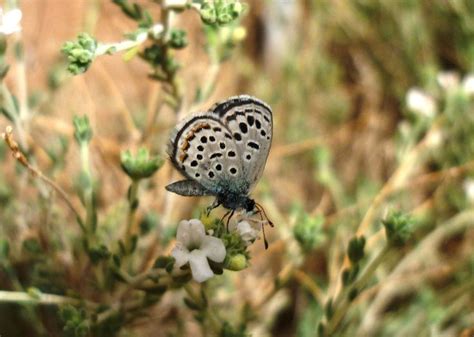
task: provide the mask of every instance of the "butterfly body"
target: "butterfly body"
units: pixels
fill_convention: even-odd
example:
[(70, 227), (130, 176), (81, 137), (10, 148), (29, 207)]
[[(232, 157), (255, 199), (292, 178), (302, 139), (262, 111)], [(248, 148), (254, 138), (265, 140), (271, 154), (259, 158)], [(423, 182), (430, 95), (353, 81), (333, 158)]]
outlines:
[(216, 204), (231, 210), (243, 209), (249, 212), (255, 210), (256, 202), (248, 196), (262, 174), (271, 145), (273, 124), (271, 109), (267, 104), (256, 98), (245, 95), (232, 97), (216, 104), (206, 113), (190, 116), (177, 126), (170, 138), (168, 153), (173, 164), (187, 179), (167, 185), (166, 190), (185, 196), (216, 196)]

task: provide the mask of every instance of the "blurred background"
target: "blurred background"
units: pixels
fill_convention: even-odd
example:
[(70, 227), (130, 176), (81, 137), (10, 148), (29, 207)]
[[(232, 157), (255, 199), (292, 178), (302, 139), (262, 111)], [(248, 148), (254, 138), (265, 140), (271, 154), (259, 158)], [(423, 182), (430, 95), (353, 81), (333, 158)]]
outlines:
[[(88, 115), (94, 134), (90, 147), (92, 172), (98, 182), (97, 207), (104, 234), (112, 243), (116, 238), (114, 231), (128, 209), (126, 197), (129, 180), (120, 168), (120, 152), (144, 145), (163, 158), (170, 130), (187, 114), (203, 111), (228, 96), (246, 93), (263, 99), (274, 109), (274, 140), (264, 175), (253, 196), (262, 203), (276, 227), (267, 231), (271, 247), (266, 252), (259, 240), (250, 249), (252, 258), (249, 269), (235, 273), (227, 271), (215, 280), (215, 302), (229, 317), (248, 302), (256, 307), (253, 319), (249, 319), (249, 330), (255, 336), (318, 336), (317, 322), (325, 317), (324, 305), (337, 291), (346, 248), (354, 234), (367, 236), (366, 255), (368, 262), (385, 240), (380, 220), (396, 209), (413, 217), (412, 237), (406, 245), (387, 256), (368, 289), (359, 296), (339, 336), (474, 336), (474, 229), (470, 219), (457, 224), (458, 216), (470, 216), (474, 201), (474, 129), (473, 80), (469, 77), (474, 68), (474, 2), (467, 0), (411, 0), (389, 1), (361, 0), (247, 0), (248, 8), (240, 23), (239, 40), (228, 57), (217, 65), (211, 62), (200, 17), (192, 10), (176, 15), (172, 25), (187, 31), (188, 46), (176, 52), (183, 103), (178, 113), (165, 104), (162, 84), (148, 78), (149, 66), (138, 57), (125, 61), (120, 54), (98, 57), (85, 74), (69, 76), (60, 47), (84, 30), (102, 42), (119, 41), (137, 26), (110, 1), (86, 0), (25, 0), (18, 3), (23, 13), (21, 33), (8, 38), (8, 52), (4, 58), (11, 68), (2, 83), (15, 95), (27, 94), (31, 113), (25, 133), (26, 146), (36, 165), (67, 192), (75, 206), (81, 208), (78, 194), (79, 148), (73, 143), (73, 115)], [(41, 187), (16, 164), (5, 144), (0, 142), (0, 239), (10, 242), (9, 256), (0, 261), (0, 290), (35, 288), (55, 294), (73, 292), (98, 301), (102, 294), (88, 288), (88, 270), (81, 269), (73, 248), (78, 228), (73, 217), (59, 197)], [(141, 241), (144, 262), (158, 254), (169, 253), (171, 234), (179, 220), (194, 217), (211, 202), (211, 198), (186, 198), (166, 193), (164, 186), (180, 177), (167, 159), (163, 168), (143, 185), (138, 214), (139, 222), (152, 221), (154, 228)], [(167, 293), (163, 300), (119, 333), (124, 336), (176, 336), (199, 335), (198, 326), (176, 300), (180, 293)], [(62, 336), (62, 327), (54, 309), (0, 302), (0, 336)], [(213, 81), (212, 93), (203, 101), (195, 102), (196, 91)], [(152, 1), (138, 1), (156, 18), (160, 18), (160, 7)], [(20, 40), (25, 62), (18, 62), (13, 47)], [(0, 130), (12, 123), (0, 115)], [(286, 281), (280, 286), (274, 284), (280, 277)]]

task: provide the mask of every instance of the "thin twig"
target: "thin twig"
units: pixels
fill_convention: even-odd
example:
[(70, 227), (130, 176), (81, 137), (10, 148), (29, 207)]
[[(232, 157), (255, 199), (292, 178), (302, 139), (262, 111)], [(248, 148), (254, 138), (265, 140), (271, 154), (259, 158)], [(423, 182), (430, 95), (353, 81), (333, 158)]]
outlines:
[(69, 304), (77, 306), (84, 304), (92, 308), (97, 308), (99, 304), (81, 299), (58, 295), (41, 293), (35, 294), (30, 294), (26, 292), (12, 291), (6, 291), (0, 290), (0, 303), (10, 302), (11, 303), (23, 303), (43, 305), (62, 305)]
[(82, 219), (79, 212), (76, 209), (66, 193), (63, 189), (52, 180), (46, 176), (38, 169), (30, 164), (28, 160), (24, 154), (20, 149), (17, 143), (13, 138), (13, 129), (11, 126), (7, 126), (4, 133), (2, 133), (2, 137), (5, 141), (7, 145), (10, 149), (14, 158), (31, 173), (33, 177), (37, 177), (53, 188), (62, 198), (70, 209), (75, 215), (81, 225), (82, 223)]

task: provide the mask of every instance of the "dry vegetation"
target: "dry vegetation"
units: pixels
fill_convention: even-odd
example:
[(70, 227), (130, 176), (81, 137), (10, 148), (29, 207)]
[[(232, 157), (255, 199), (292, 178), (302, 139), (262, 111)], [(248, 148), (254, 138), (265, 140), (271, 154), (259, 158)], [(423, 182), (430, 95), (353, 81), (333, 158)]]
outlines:
[[(170, 24), (187, 32), (188, 46), (172, 51), (172, 56), (181, 66), (175, 83), (150, 79), (151, 64), (136, 56), (124, 62), (124, 52), (97, 57), (84, 74), (69, 75), (61, 46), (86, 31), (99, 42), (120, 41), (138, 25), (109, 0), (26, 0), (19, 3), (23, 13), (22, 32), (6, 36), (7, 51), (0, 63), (9, 65), (8, 73), (2, 80), (0, 130), (12, 124), (13, 132), (0, 149), (0, 337), (27, 336), (294, 336), (474, 336), (474, 77), (474, 12), (472, 1), (279, 0), (270, 1), (250, 0), (244, 15), (215, 29), (230, 30), (226, 45), (213, 46), (197, 10), (176, 12)], [(201, 214), (212, 198), (184, 198), (165, 191), (164, 186), (180, 177), (169, 160), (150, 178), (140, 181), (138, 210), (134, 213), (126, 194), (132, 181), (121, 169), (121, 151), (143, 147), (166, 160), (165, 149), (170, 130), (186, 115), (206, 109), (225, 97), (246, 93), (259, 97), (273, 107), (274, 139), (265, 172), (254, 193), (276, 226), (266, 231), (271, 245), (267, 251), (259, 239), (248, 250), (249, 265), (238, 271), (227, 270), (203, 284), (175, 279), (156, 267), (156, 258), (168, 256), (174, 244), (178, 221), (193, 218), (211, 221)], [(84, 164), (84, 153), (74, 136), (73, 116), (88, 116), (93, 134), (88, 150), (90, 167)], [(121, 255), (120, 269), (114, 262), (120, 239), (128, 249), (127, 218), (139, 238), (136, 249)], [(141, 1), (137, 3), (149, 10), (156, 23), (163, 19), (162, 1)], [(73, 208), (84, 219), (97, 214), (96, 229), (80, 229)], [(13, 141), (18, 142), (29, 170), (11, 156)], [(7, 118), (13, 95), (18, 102), (20, 119)], [(227, 55), (218, 61), (212, 58), (212, 49)], [(211, 218), (220, 219), (225, 210), (214, 210)], [(21, 44), (25, 59), (14, 52)], [(208, 93), (196, 100), (197, 91)], [(92, 176), (85, 184), (84, 172)], [(86, 203), (90, 191), (93, 205)]]

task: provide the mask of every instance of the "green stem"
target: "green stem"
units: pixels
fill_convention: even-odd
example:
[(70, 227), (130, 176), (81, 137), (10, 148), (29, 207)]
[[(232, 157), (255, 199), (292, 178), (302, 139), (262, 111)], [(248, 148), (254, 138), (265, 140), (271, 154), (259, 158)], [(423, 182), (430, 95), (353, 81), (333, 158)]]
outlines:
[(203, 301), (200, 295), (195, 293), (192, 287), (189, 283), (183, 286), (183, 287), (188, 295), (194, 302), (202, 307), (206, 317), (207, 317), (211, 330), (215, 333), (212, 335), (218, 335), (221, 330), (221, 321), (218, 316), (216, 312), (210, 308), (209, 308), (208, 304), (203, 303)]
[(82, 142), (80, 145), (80, 151), (82, 171), (86, 181), (86, 185), (83, 190), (84, 194), (84, 202), (86, 210), (86, 220), (85, 224), (86, 228), (90, 233), (94, 233), (96, 228), (96, 215), (94, 203), (94, 195), (93, 182), (91, 170), (90, 165), (90, 160), (88, 144), (87, 142)]
[(348, 295), (353, 291), (358, 291), (359, 293), (361, 289), (367, 285), (367, 284), (373, 276), (377, 268), (381, 264), (392, 247), (388, 242), (384, 247), (376, 256), (366, 267), (362, 272), (357, 280), (351, 285), (345, 289), (341, 291), (334, 303), (335, 309), (334, 313), (328, 322), (327, 327), (325, 333), (326, 336), (331, 336), (334, 332), (346, 314), (349, 309), (352, 302), (348, 299)]
[(75, 298), (51, 294), (40, 293), (32, 295), (26, 292), (16, 291), (0, 291), (0, 302), (5, 303), (23, 303), (27, 304), (48, 305), (60, 305), (69, 304), (78, 306), (84, 304), (88, 305), (89, 307), (94, 308), (98, 306), (95, 303)]
[(127, 223), (125, 240), (127, 251), (131, 249), (132, 242), (132, 238), (135, 233), (135, 228), (134, 223), (135, 225), (136, 211), (137, 211), (139, 202), (138, 197), (139, 184), (140, 180), (133, 180), (130, 186), (128, 193), (128, 197), (129, 209), (127, 217)]

